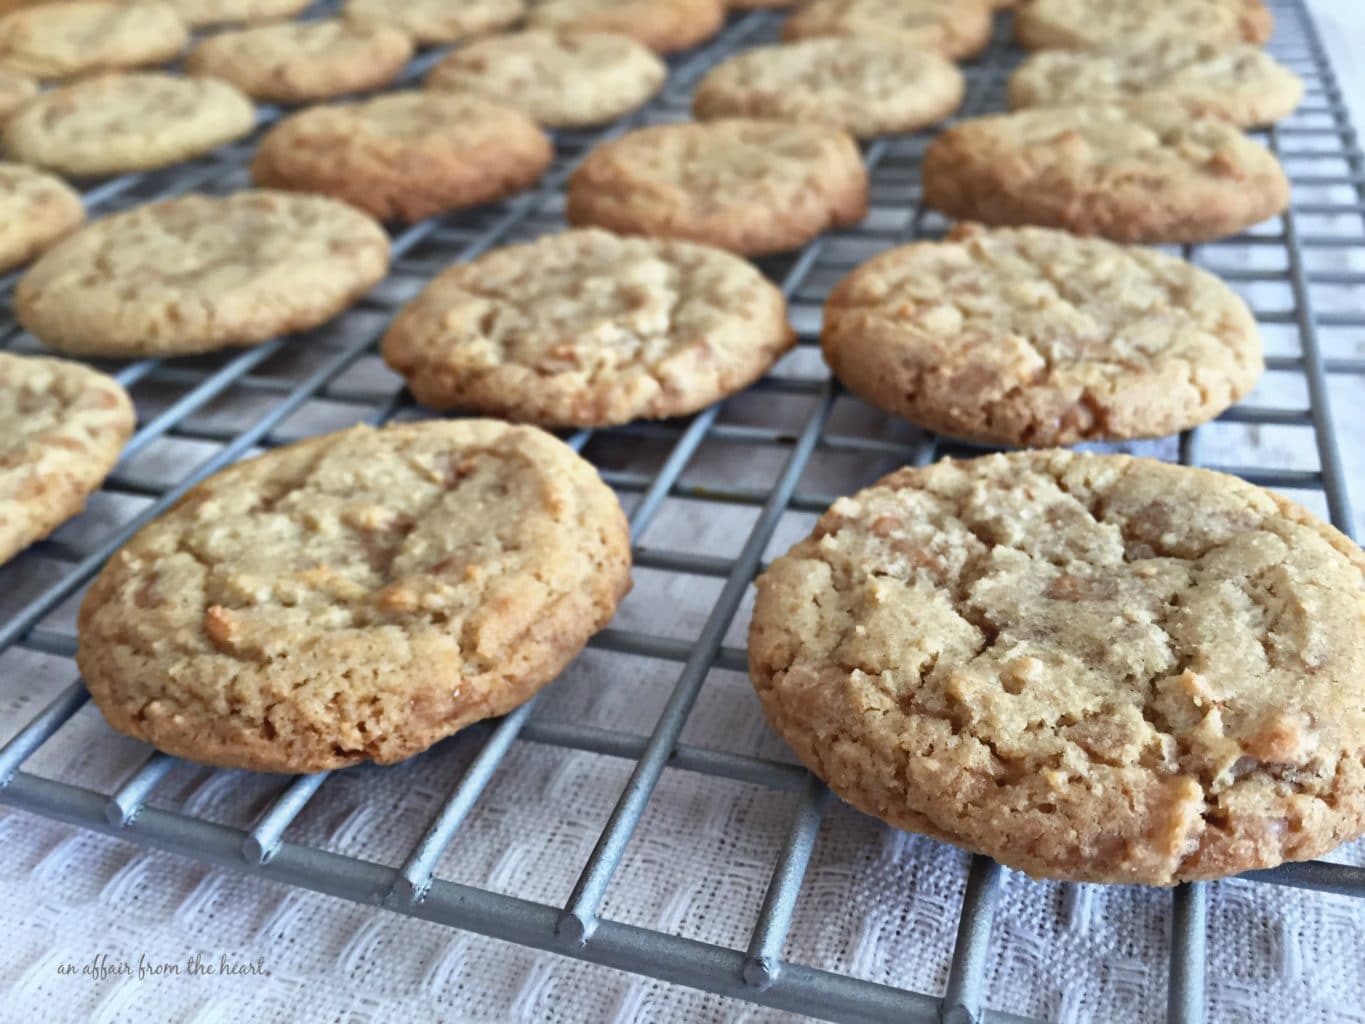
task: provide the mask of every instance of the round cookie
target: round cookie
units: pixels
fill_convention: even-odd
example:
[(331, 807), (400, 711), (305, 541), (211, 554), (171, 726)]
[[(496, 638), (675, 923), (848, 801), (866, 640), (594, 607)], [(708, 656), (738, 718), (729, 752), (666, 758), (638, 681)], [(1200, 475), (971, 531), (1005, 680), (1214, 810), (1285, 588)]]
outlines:
[(1172, 38), (1229, 47), (1241, 43), (1265, 44), (1273, 32), (1273, 17), (1262, 0), (1145, 0), (1140, 4), (1129, 0), (1017, 0), (1014, 22), (1015, 39), (1029, 49), (1072, 49), (1093, 50), (1133, 45), (1139, 41)]
[(21, 9), (0, 18), (0, 68), (45, 80), (159, 64), (175, 59), (188, 39), (188, 29), (170, 5), (157, 2), (121, 3), (80, 0)]
[(885, 252), (854, 270), (829, 294), (823, 317), (822, 348), (832, 370), (847, 387), (873, 404), (938, 432), (993, 444), (1044, 446), (1167, 435), (1210, 420), (1252, 390), (1263, 366), (1257, 324), (1241, 298), (1216, 277), (1175, 256), (1044, 228), (984, 228), (963, 225), (941, 242), (919, 242)]
[(498, 31), (518, 21), (525, 12), (524, 0), (386, 0), (348, 0), (342, 12), (347, 21), (364, 26), (387, 26), (401, 29), (423, 47), (451, 43), (472, 36)]
[(78, 227), (86, 218), (80, 195), (59, 179), (20, 164), (0, 162), (0, 274), (25, 263)]
[(3, 147), (14, 158), (69, 176), (109, 175), (160, 167), (190, 159), (249, 133), (255, 125), (255, 111), (250, 101), (229, 84), (209, 79), (192, 79), (160, 73), (145, 72), (101, 76), (44, 93), (31, 101), (4, 124)]
[(431, 89), (476, 93), (520, 109), (542, 126), (572, 128), (593, 126), (611, 121), (640, 107), (663, 86), (668, 68), (647, 47), (624, 35), (595, 32), (530, 30), (473, 42), (452, 52), (432, 70), (425, 83)]
[(701, 120), (729, 117), (753, 117), (805, 123), (815, 121), (834, 124), (862, 138), (912, 131), (948, 116), (962, 103), (966, 81), (951, 61), (936, 54), (907, 47), (897, 40), (856, 37), (813, 38), (747, 50), (710, 70), (694, 91), (693, 112)]
[(811, 0), (786, 20), (782, 28), (782, 38), (787, 41), (811, 37), (834, 36), (865, 36), (883, 40), (893, 40), (914, 48), (934, 52), (956, 60), (973, 57), (984, 49), (990, 39), (992, 24), (991, 6), (984, 0)]
[(623, 233), (699, 241), (750, 256), (795, 249), (828, 228), (856, 223), (867, 213), (868, 178), (855, 142), (841, 130), (825, 125), (737, 119), (703, 123), (681, 123), (646, 127), (598, 145), (574, 171), (568, 183), (566, 217), (573, 226), (600, 226)]
[(1291, 502), (1231, 476), (1143, 459), (1048, 450), (904, 469), (830, 508), (810, 535), (760, 577), (749, 638), (750, 672), (769, 720), (809, 767), (851, 804), (894, 825), (978, 851), (1034, 876), (1078, 881), (1169, 885), (1313, 858), (1365, 832), (1365, 557), (1350, 541)]
[(544, 237), (532, 243), (504, 247), (446, 270), (400, 312), (383, 339), (383, 359), (405, 378), (419, 402), (436, 409), (462, 409), (549, 426), (602, 426), (692, 413), (753, 383), (795, 342), (781, 292), (747, 261), (717, 249), (686, 242), (623, 237), (587, 228)]
[(1097, 104), (1085, 107), (1045, 108), (967, 119), (942, 132), (928, 147), (922, 165), (924, 202), (951, 217), (993, 224), (1038, 224), (1130, 242), (1202, 242), (1227, 236), (1282, 212), (1289, 202), (1289, 184), (1275, 156), (1221, 119), (1193, 117), (1176, 104), (1136, 101), (1126, 104)]
[(364, 26), (337, 19), (268, 25), (215, 35), (198, 44), (185, 62), (187, 73), (225, 80), (255, 99), (293, 104), (375, 89), (395, 79), (415, 52), (412, 40), (399, 29), (383, 26)]
[(1136, 99), (1173, 101), (1196, 116), (1218, 116), (1242, 127), (1265, 126), (1290, 115), (1303, 97), (1304, 85), (1299, 77), (1256, 46), (1246, 44), (1229, 47), (1174, 37), (1095, 53), (1054, 50), (1038, 52), (1023, 62), (1009, 79), (1008, 96), (1010, 108), (1079, 105), (1090, 103)]
[(30, 99), (38, 94), (38, 84), (29, 77), (0, 69), (0, 125)]
[(77, 660), (94, 700), (113, 727), (196, 762), (254, 770), (310, 773), (370, 760), (388, 764), (410, 757), (473, 722), (511, 711), (556, 677), (611, 616), (630, 585), (630, 543), (620, 504), (592, 467), (562, 442), (539, 429), (488, 420), (431, 421), (375, 429), (360, 427), (303, 441), (231, 467), (197, 486), (169, 512), (147, 526), (110, 560), (85, 597), (79, 615)]
[(250, 169), (256, 184), (333, 195), (385, 220), (411, 222), (449, 210), (477, 205), (519, 192), (534, 184), (553, 160), (553, 148), (547, 136), (522, 112), (477, 96), (409, 90), (355, 103), (311, 108), (287, 117), (264, 136)]
[(22, 278), (15, 293), (15, 311), (22, 324), (48, 347), (73, 354), (118, 357), (186, 354), (247, 345), (318, 326), (345, 309), (387, 273), (388, 237), (374, 221), (344, 204), (322, 197), (245, 190), (224, 197), (192, 195), (151, 204), (101, 218), (48, 251)]
[(88, 496), (98, 488), (115, 464), (137, 421), (129, 397), (116, 381), (102, 373), (69, 361), (0, 352), (0, 564), (7, 561), (81, 511)]
[(173, 5), (185, 23), (194, 28), (274, 21), (294, 16), (308, 6), (311, 0), (165, 0)]
[(531, 27), (613, 33), (628, 36), (659, 53), (672, 53), (698, 45), (717, 33), (723, 25), (725, 13), (724, 0), (544, 0), (530, 8), (527, 20)]

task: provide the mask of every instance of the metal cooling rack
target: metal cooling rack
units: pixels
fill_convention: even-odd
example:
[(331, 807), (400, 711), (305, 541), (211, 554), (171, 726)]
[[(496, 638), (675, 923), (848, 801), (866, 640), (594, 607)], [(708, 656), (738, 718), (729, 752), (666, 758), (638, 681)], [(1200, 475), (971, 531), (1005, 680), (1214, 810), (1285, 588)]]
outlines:
[[(797, 766), (680, 742), (680, 735), (711, 667), (745, 671), (745, 652), (722, 643), (780, 519), (790, 510), (821, 512), (835, 495), (800, 490), (807, 466), (820, 453), (858, 453), (918, 464), (969, 449), (914, 432), (909, 442), (834, 430), (837, 387), (826, 379), (771, 376), (755, 387), (808, 398), (814, 410), (797, 431), (724, 422), (718, 405), (689, 420), (574, 434), (569, 442), (592, 459), (603, 436), (663, 444), (667, 451), (650, 474), (604, 468), (604, 478), (634, 504), (629, 525), (637, 541), (669, 498), (751, 507), (757, 519), (734, 559), (636, 544), (636, 566), (723, 580), (703, 629), (693, 641), (611, 627), (592, 641), (595, 648), (679, 665), (670, 696), (650, 736), (532, 719), (533, 702), (495, 723), (402, 865), (394, 868), (282, 838), (327, 776), (298, 776), (283, 787), (249, 828), (235, 828), (145, 803), (176, 761), (148, 748), (145, 763), (110, 794), (24, 772), (24, 765), (88, 700), (80, 681), (59, 694), (0, 749), (0, 802), (152, 847), (443, 924), (764, 1005), (846, 1021), (1020, 1022), (1026, 1019), (983, 1008), (984, 976), (1003, 869), (983, 856), (971, 859), (946, 989), (942, 996), (898, 989), (781, 959), (825, 804), (825, 788)], [(69, 660), (76, 645), (68, 611), (101, 564), (137, 529), (212, 471), (279, 441), (298, 412), (322, 405), (341, 421), (380, 423), (410, 411), (411, 398), (389, 378), (367, 374), (382, 326), (410, 292), (385, 284), (343, 320), (370, 317), (366, 330), (337, 333), (307, 361), (283, 338), (246, 350), (172, 362), (145, 360), (108, 367), (125, 386), (161, 396), (140, 406), (140, 425), (103, 493), (143, 499), (138, 514), (103, 526), (88, 545), (49, 539), (0, 571), (0, 592), (18, 592), (23, 604), (0, 625), (0, 656), (17, 649)], [(1223, 415), (1222, 422), (1312, 430), (1317, 466), (1215, 466), (1317, 503), (1349, 535), (1353, 525), (1328, 392), (1331, 375), (1365, 376), (1365, 357), (1327, 357), (1319, 331), (1365, 327), (1360, 311), (1319, 311), (1320, 288), (1365, 286), (1365, 164), (1319, 36), (1301, 0), (1272, 0), (1279, 27), (1270, 50), (1307, 80), (1307, 98), (1297, 115), (1263, 135), (1295, 179), (1295, 206), (1281, 218), (1238, 238), (1184, 252), (1239, 285), (1278, 284), (1291, 298), (1289, 309), (1255, 309), (1265, 329), (1295, 334), (1293, 352), (1268, 358), (1269, 371), (1300, 376), (1309, 401), (1301, 408), (1242, 405)], [(604, 895), (666, 767), (797, 793), (797, 805), (746, 948), (727, 948), (602, 917)], [(537, 903), (435, 877), (435, 867), (512, 746), (528, 742), (629, 760), (634, 768), (565, 906)], [(654, 104), (601, 133), (559, 133), (557, 164), (537, 189), (507, 202), (415, 225), (394, 236), (394, 279), (419, 279), (501, 243), (559, 229), (564, 178), (592, 144), (639, 124), (686, 118), (691, 86), (708, 67), (746, 45), (774, 38), (779, 16), (762, 12), (735, 19), (707, 46), (674, 60), (669, 86)], [(945, 223), (918, 206), (918, 161), (930, 135), (875, 141), (865, 152), (873, 183), (873, 213), (863, 225), (816, 240), (797, 255), (761, 263), (788, 295), (804, 348), (816, 345), (819, 303), (832, 280), (878, 249), (943, 230)], [(83, 192), (94, 215), (189, 191), (227, 192), (244, 186), (254, 138), (174, 169), (109, 179)], [(1205, 1018), (1208, 891), (1195, 883), (1172, 893), (1168, 1009), (1172, 1023)], [(785, 459), (772, 487), (747, 487), (731, 479), (689, 483), (687, 468), (708, 440), (778, 452)], [(988, 52), (965, 68), (970, 85), (962, 116), (1002, 108), (1004, 80), (1016, 59), (1003, 18)], [(1365, 897), (1365, 869), (1315, 862), (1252, 873), (1254, 881)], [(165, 441), (194, 442), (212, 452), (168, 484), (142, 481), (127, 466), (150, 447)], [(17, 274), (0, 279), (0, 344), (19, 352), (38, 349), (9, 316), (9, 294)], [(1190, 431), (1170, 449), (1181, 462), (1201, 464), (1201, 432)], [(252, 409), (249, 424), (224, 426), (210, 414), (228, 400)], [(1220, 264), (1220, 254), (1234, 251), (1268, 257)], [(411, 83), (436, 59), (427, 54), (404, 77)], [(1305, 161), (1333, 172), (1298, 173)], [(262, 127), (281, 113), (264, 107)]]

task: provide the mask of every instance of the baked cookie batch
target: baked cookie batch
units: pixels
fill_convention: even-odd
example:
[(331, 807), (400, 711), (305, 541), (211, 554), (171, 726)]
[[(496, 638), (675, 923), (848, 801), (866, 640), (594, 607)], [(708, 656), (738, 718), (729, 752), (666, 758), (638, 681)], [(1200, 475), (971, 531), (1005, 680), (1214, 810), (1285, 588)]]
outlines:
[[(1303, 83), (1259, 48), (1274, 29), (1262, 0), (1017, 0), (1013, 31), (1031, 54), (1008, 81), (1008, 112), (956, 121), (928, 144), (920, 187), (923, 204), (959, 222), (941, 239), (893, 247), (854, 269), (828, 294), (819, 344), (832, 373), (865, 401), (937, 433), (1022, 451), (902, 470), (831, 506), (810, 535), (759, 577), (749, 640), (751, 676), (768, 719), (810, 769), (861, 810), (1046, 878), (1166, 885), (1314, 857), (1365, 832), (1365, 557), (1347, 538), (1289, 501), (1230, 476), (1128, 456), (1085, 454), (1057, 446), (1168, 435), (1209, 421), (1251, 392), (1263, 367), (1257, 324), (1243, 300), (1217, 277), (1151, 244), (1196, 243), (1233, 235), (1284, 210), (1290, 186), (1275, 156), (1242, 133), (1292, 113)], [(694, 413), (756, 382), (796, 343), (783, 294), (747, 257), (784, 253), (867, 216), (870, 184), (857, 140), (922, 130), (953, 116), (968, 87), (959, 66), (989, 45), (998, 2), (973, 0), (730, 0), (729, 8), (791, 7), (777, 44), (753, 47), (714, 66), (694, 84), (693, 120), (621, 130), (589, 151), (566, 180), (566, 231), (485, 252), (438, 274), (388, 325), (380, 352), (426, 409), (490, 416), (360, 427), (279, 448), (211, 476), (110, 558), (80, 606), (78, 663), (96, 703), (114, 727), (192, 761), (266, 771), (307, 772), (408, 758), (472, 722), (512, 710), (557, 676), (611, 616), (630, 586), (630, 533), (616, 497), (586, 460), (544, 428), (594, 428)], [(540, 181), (555, 156), (550, 131), (598, 126), (634, 112), (665, 86), (663, 55), (701, 44), (723, 25), (723, 0), (348, 0), (332, 18), (290, 23), (302, 0), (63, 0), (0, 17), (0, 272), (24, 268), (12, 301), (22, 326), (58, 354), (125, 359), (210, 352), (320, 327), (388, 274), (390, 226), (517, 195)], [(71, 361), (0, 354), (0, 559), (8, 559), (73, 516), (110, 471), (136, 423), (130, 399), (113, 379)], [(251, 134), (259, 118), (253, 101), (300, 106), (270, 121), (249, 162), (252, 186), (227, 196), (188, 195), (104, 216), (87, 225), (80, 195), (64, 182), (171, 165)], [(420, 83), (365, 97), (401, 79), (415, 49), (450, 45)], [(184, 52), (184, 75), (155, 70)]]

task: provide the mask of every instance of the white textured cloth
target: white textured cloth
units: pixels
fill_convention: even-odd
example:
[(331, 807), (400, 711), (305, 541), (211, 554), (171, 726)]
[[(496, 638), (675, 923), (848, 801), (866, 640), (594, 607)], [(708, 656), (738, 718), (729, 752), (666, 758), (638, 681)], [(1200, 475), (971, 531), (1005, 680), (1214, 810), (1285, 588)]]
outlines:
[[(791, 1016), (201, 865), (0, 806), (0, 1023), (43, 1021), (345, 1022), (482, 1021), (773, 1021)], [(888, 829), (832, 800), (807, 874), (784, 955), (789, 960), (923, 992), (943, 991), (968, 859), (950, 847)], [(1158, 890), (1037, 883), (1008, 873), (992, 937), (985, 993), (987, 1006), (1069, 1024), (1160, 1021), (1164, 1017), (1170, 895)], [(797, 796), (669, 769), (665, 774), (606, 898), (604, 917), (744, 949)], [(1365, 901), (1235, 881), (1210, 886), (1208, 992), (1211, 1021), (1250, 1024), (1365, 1022)], [(437, 876), (556, 905), (563, 904), (631, 769), (627, 761), (517, 742), (438, 866)], [(400, 863), (479, 745), (476, 730), (400, 767), (348, 769), (331, 777), (284, 838), (392, 865)], [(682, 666), (590, 650), (544, 696), (535, 717), (648, 734)], [(109, 792), (146, 757), (146, 747), (116, 736), (88, 706), (25, 766), (28, 771)], [(682, 741), (746, 754), (791, 759), (764, 724), (747, 680), (737, 672), (711, 671)], [(178, 765), (152, 794), (151, 805), (246, 827), (287, 780)], [(614, 626), (692, 640), (702, 628), (722, 580), (641, 569)], [(757, 516), (754, 509), (670, 499), (640, 541), (643, 545), (733, 558)], [(1316, 469), (1312, 432), (1300, 427), (1259, 427), (1223, 422), (1199, 431), (1200, 460), (1228, 465)], [(0, 742), (75, 677), (70, 660), (13, 650), (0, 655)], [(700, 450), (683, 479), (769, 485), (787, 452), (712, 440)], [(801, 494), (836, 494), (869, 481), (896, 462), (821, 450), (801, 480)], [(1365, 507), (1365, 418), (1356, 378), (1337, 376), (1331, 384), (1348, 473)], [(722, 422), (800, 430), (814, 400), (766, 391), (727, 403)], [(166, 439), (129, 461), (128, 474), (164, 483), (213, 450), (207, 443)], [(375, 318), (355, 314), (338, 328), (272, 359), (263, 371), (302, 380), (349, 331), (374, 330)], [(101, 494), (57, 539), (85, 543), (143, 508), (144, 499)], [(594, 441), (587, 454), (609, 468), (652, 473), (668, 452), (664, 441)], [(57, 571), (31, 555), (0, 572), (0, 616), (12, 613)], [(1340, 68), (1365, 46), (1365, 12), (1352, 0), (1324, 3)], [(909, 439), (915, 432), (841, 398), (828, 432)], [(138, 963), (182, 963), (198, 953), (206, 963), (260, 964), (269, 975), (137, 976)], [(318, 400), (289, 420), (283, 434), (300, 436), (351, 423), (356, 408)], [(1297, 373), (1270, 373), (1248, 404), (1302, 409), (1307, 397)], [(1270, 245), (1207, 251), (1218, 266), (1283, 272), (1283, 250)], [(214, 404), (194, 419), (201, 426), (238, 427), (265, 409), (266, 398)], [(1293, 308), (1286, 283), (1237, 283), (1260, 311)], [(1318, 313), (1359, 311), (1360, 290), (1313, 285)], [(1334, 247), (1309, 254), (1313, 271), (1365, 271), (1359, 252)], [(1360, 332), (1324, 329), (1320, 337), (1328, 356), (1365, 356)], [(805, 533), (814, 516), (789, 512), (766, 551), (771, 558)], [(345, 374), (345, 386), (388, 388), (396, 382), (373, 358)], [(1302, 216), (1301, 232), (1360, 234), (1357, 218)], [(1297, 328), (1290, 323), (1264, 328), (1269, 354), (1297, 355)], [(1354, 202), (1354, 189), (1333, 186), (1295, 191), (1299, 202)], [(783, 365), (792, 376), (822, 375), (818, 358), (806, 350)], [(741, 649), (748, 615), (747, 598), (724, 642)], [(70, 633), (74, 600), (43, 624)], [(144, 416), (179, 392), (138, 394)], [(1331, 858), (1365, 865), (1365, 844), (1355, 843)], [(118, 968), (125, 961), (133, 974), (79, 974), (88, 965)], [(1129, 448), (1175, 457), (1171, 442)], [(1324, 514), (1319, 494), (1293, 494)], [(1316, 173), (1313, 163), (1298, 160), (1290, 173)], [(850, 243), (846, 265), (869, 255)]]

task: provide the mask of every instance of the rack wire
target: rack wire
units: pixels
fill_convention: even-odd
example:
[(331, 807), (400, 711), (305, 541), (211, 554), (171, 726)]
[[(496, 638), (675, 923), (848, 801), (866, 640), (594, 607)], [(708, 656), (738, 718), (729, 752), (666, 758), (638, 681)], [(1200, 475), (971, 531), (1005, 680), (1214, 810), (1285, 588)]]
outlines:
[[(109, 793), (26, 772), (25, 765), (89, 699), (79, 680), (38, 711), (0, 750), (0, 802), (154, 848), (427, 920), (757, 1003), (833, 1020), (1013, 1024), (1027, 1019), (983, 1007), (985, 972), (1004, 869), (980, 855), (971, 859), (945, 992), (919, 993), (784, 960), (782, 955), (829, 798), (823, 785), (793, 764), (681, 742), (680, 736), (711, 669), (745, 670), (744, 652), (723, 642), (780, 521), (790, 511), (820, 512), (836, 496), (802, 487), (813, 459), (822, 453), (854, 453), (915, 465), (980, 450), (911, 431), (907, 438), (835, 430), (832, 417), (841, 392), (827, 377), (770, 375), (756, 389), (808, 398), (812, 410), (798, 429), (726, 422), (720, 404), (687, 420), (573, 434), (569, 443), (598, 463), (603, 440), (649, 441), (667, 450), (651, 474), (600, 465), (604, 478), (628, 500), (637, 567), (715, 578), (721, 586), (696, 639), (616, 627), (597, 635), (593, 648), (678, 665), (672, 691), (649, 736), (533, 717), (536, 700), (474, 734), (481, 745), (399, 867), (283, 838), (327, 778), (326, 773), (287, 780), (247, 829), (147, 804), (177, 762), (148, 748), (143, 765)], [(158, 397), (140, 403), (138, 429), (103, 493), (145, 500), (138, 514), (111, 523), (86, 545), (52, 538), (0, 571), (0, 592), (12, 594), (0, 630), (0, 654), (19, 649), (69, 660), (76, 646), (67, 611), (102, 564), (134, 531), (211, 473), (248, 454), (289, 439), (290, 420), (306, 408), (325, 407), (342, 422), (382, 423), (411, 413), (411, 397), (390, 379), (370, 372), (381, 327), (410, 292), (383, 285), (344, 319), (369, 325), (348, 333), (336, 327), (316, 358), (302, 359), (286, 338), (241, 351), (178, 361), (140, 360), (108, 367), (124, 385)], [(1326, 353), (1320, 330), (1365, 327), (1360, 311), (1318, 309), (1322, 288), (1365, 286), (1365, 162), (1319, 36), (1302, 0), (1272, 0), (1279, 28), (1270, 50), (1307, 80), (1307, 99), (1296, 116), (1262, 135), (1290, 170), (1296, 199), (1282, 218), (1235, 239), (1183, 250), (1239, 286), (1286, 285), (1290, 307), (1253, 309), (1265, 329), (1291, 334), (1290, 352), (1268, 357), (1268, 370), (1301, 378), (1308, 401), (1301, 407), (1243, 404), (1220, 417), (1223, 423), (1311, 429), (1317, 465), (1225, 466), (1201, 457), (1207, 428), (1181, 434), (1172, 452), (1182, 463), (1211, 465), (1316, 502), (1349, 535), (1354, 527), (1329, 389), (1332, 378), (1365, 376), (1365, 357)], [(603, 915), (604, 897), (666, 767), (793, 793), (796, 805), (746, 946), (736, 949), (620, 922)], [(510, 751), (521, 742), (594, 753), (631, 762), (630, 775), (565, 904), (535, 902), (437, 877), (437, 865)], [(394, 279), (418, 279), (502, 243), (560, 229), (563, 181), (592, 144), (637, 125), (685, 118), (692, 85), (705, 70), (741, 47), (775, 38), (778, 16), (758, 13), (735, 19), (706, 46), (673, 60), (668, 88), (647, 108), (599, 133), (558, 133), (556, 164), (537, 189), (500, 204), (416, 224), (393, 237)], [(833, 279), (876, 250), (941, 232), (945, 223), (919, 206), (918, 165), (929, 133), (872, 142), (864, 151), (873, 183), (873, 215), (861, 226), (829, 234), (794, 255), (760, 263), (787, 294), (806, 355), (818, 340), (818, 305)], [(85, 189), (84, 201), (95, 215), (190, 191), (227, 192), (244, 186), (254, 138), (170, 170), (121, 176)], [(1182, 1024), (1204, 1020), (1209, 886), (1192, 883), (1172, 891), (1167, 1019)], [(640, 543), (666, 501), (675, 498), (750, 509), (754, 522), (736, 557), (724, 558)], [(781, 466), (770, 486), (747, 486), (732, 479), (696, 480), (688, 472), (704, 444), (717, 441), (778, 454)], [(965, 67), (970, 89), (960, 117), (1002, 108), (1004, 80), (1016, 60), (1004, 18), (987, 53)], [(1259, 882), (1365, 898), (1365, 869), (1315, 861), (1242, 876)], [(172, 480), (147, 482), (128, 470), (142, 452), (167, 440), (211, 453)], [(38, 350), (9, 315), (14, 274), (0, 280), (0, 344), (14, 351)], [(228, 398), (255, 411), (246, 425), (215, 421), (213, 411)], [(403, 78), (414, 82), (436, 57), (427, 54)], [(1303, 162), (1334, 168), (1330, 174), (1300, 171)], [(282, 112), (263, 107), (261, 129)]]

